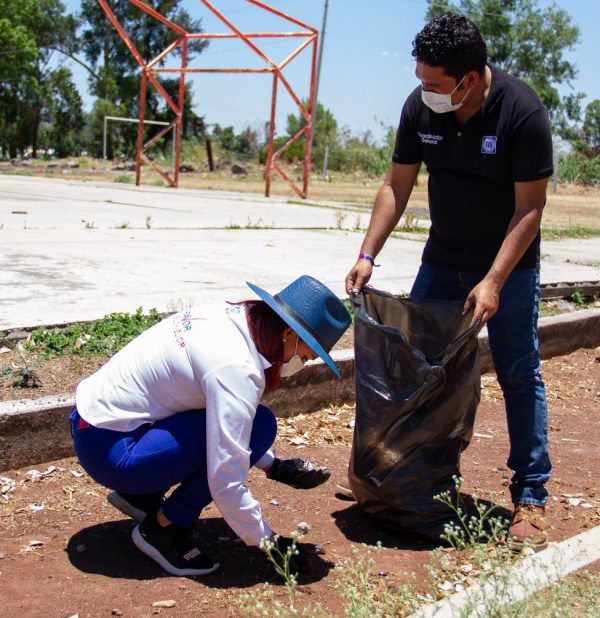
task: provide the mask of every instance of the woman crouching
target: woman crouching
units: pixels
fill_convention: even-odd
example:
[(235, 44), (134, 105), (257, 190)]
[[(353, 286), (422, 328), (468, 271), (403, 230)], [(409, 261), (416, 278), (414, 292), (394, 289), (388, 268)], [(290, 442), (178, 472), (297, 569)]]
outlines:
[[(132, 531), (133, 543), (167, 572), (179, 576), (208, 574), (220, 567), (216, 560), (200, 551), (192, 530), (203, 508), (213, 501), (230, 528), (249, 546), (259, 546), (262, 539), (274, 539), (283, 555), (293, 542), (286, 537), (277, 537), (262, 516), (261, 506), (245, 485), (250, 466), (263, 469), (269, 478), (300, 488), (312, 488), (326, 481), (331, 473), (327, 468), (316, 468), (301, 459), (279, 460), (271, 450), (277, 428), (274, 414), (260, 402), (264, 391), (276, 389), (280, 379), (301, 370), (305, 362), (320, 356), (339, 378), (339, 372), (328, 353), (352, 321), (342, 302), (323, 284), (305, 274), (274, 296), (252, 284), (247, 284), (262, 300), (214, 305), (198, 310), (190, 310), (168, 317), (134, 339), (97, 372), (80, 383), (76, 393), (76, 408), (71, 416), (73, 441), (81, 465), (94, 480), (112, 490), (108, 497), (110, 504), (140, 522)], [(294, 562), (300, 571), (305, 558), (301, 549)]]

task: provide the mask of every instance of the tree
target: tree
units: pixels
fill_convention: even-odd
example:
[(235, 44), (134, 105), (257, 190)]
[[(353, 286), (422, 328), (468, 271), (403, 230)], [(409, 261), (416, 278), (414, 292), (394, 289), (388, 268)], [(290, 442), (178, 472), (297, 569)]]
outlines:
[[(338, 129), (337, 122), (331, 111), (323, 106), (321, 103), (317, 103), (313, 127), (312, 159), (315, 165), (321, 165), (323, 161), (326, 147), (334, 148), (337, 142), (337, 133)], [(286, 132), (290, 136), (294, 135), (299, 130), (306, 125), (306, 120), (299, 112), (297, 115), (291, 114), (287, 116)], [(288, 160), (297, 159), (301, 159), (304, 155), (304, 136), (292, 145), (287, 153)], [(307, 102), (305, 99), (302, 103), (306, 108)]]
[(584, 144), (584, 153), (591, 158), (600, 156), (600, 99), (595, 99), (587, 105), (582, 128), (582, 136)]
[(46, 149), (52, 148), (58, 157), (66, 157), (77, 150), (78, 141), (77, 137), (84, 124), (81, 96), (71, 80), (71, 72), (64, 67), (53, 72), (46, 81), (43, 88), (44, 92), (40, 114), (43, 124), (47, 127), (44, 133), (44, 143), (40, 145)]
[[(82, 0), (81, 7), (82, 25), (80, 48), (92, 68), (90, 75), (90, 90), (99, 97), (124, 106), (129, 115), (136, 115), (138, 106), (140, 68), (136, 60), (117, 33), (96, 0)], [(128, 34), (137, 50), (146, 62), (154, 58), (178, 37), (176, 33), (126, 0), (110, 0), (108, 4)], [(152, 8), (189, 32), (202, 32), (202, 21), (192, 19), (188, 12), (180, 8), (181, 0), (153, 0), (148, 3)], [(154, 117), (164, 105), (161, 99), (150, 86), (147, 101), (149, 119)], [(205, 48), (208, 43), (196, 39), (188, 44), (188, 61)], [(181, 57), (181, 46), (170, 54), (176, 57)], [(160, 79), (164, 85), (177, 80)], [(164, 66), (164, 59), (158, 66)], [(173, 92), (176, 88), (168, 87)]]
[[(76, 38), (76, 19), (66, 13), (65, 6), (58, 0), (21, 0), (17, 3), (6, 0), (0, 0), (0, 15), (4, 16), (0, 23), (0, 41), (10, 53), (3, 56), (0, 62), (0, 108), (2, 112), (2, 150), (13, 156), (31, 146), (33, 156), (37, 155), (40, 128), (49, 105), (49, 97), (61, 97), (70, 99), (70, 105), (79, 106), (72, 111), (76, 115), (81, 114), (81, 100), (73, 95), (75, 90), (70, 71), (52, 62), (52, 57), (60, 47), (65, 47)], [(62, 128), (68, 132), (77, 131), (77, 123)]]
[(427, 20), (444, 12), (452, 11), (464, 14), (478, 26), (487, 45), (490, 62), (499, 68), (523, 80), (533, 87), (547, 108), (554, 130), (560, 135), (568, 139), (572, 137), (573, 123), (579, 119), (581, 94), (572, 93), (561, 98), (557, 88), (558, 84), (566, 84), (572, 87), (572, 80), (578, 75), (575, 66), (564, 58), (565, 51), (573, 49), (579, 41), (579, 28), (573, 24), (569, 13), (553, 4), (543, 10), (537, 7), (537, 0), (460, 0), (456, 3), (445, 0), (428, 0)]

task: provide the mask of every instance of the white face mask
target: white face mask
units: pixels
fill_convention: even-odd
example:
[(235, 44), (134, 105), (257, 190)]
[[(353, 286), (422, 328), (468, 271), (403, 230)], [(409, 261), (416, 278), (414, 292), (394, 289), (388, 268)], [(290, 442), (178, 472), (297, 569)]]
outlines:
[(304, 363), (301, 358), (297, 353), (299, 337), (297, 335), (297, 340), (294, 354), (288, 362), (283, 363), (281, 368), (280, 377), (289, 377), (295, 374), (304, 368)]
[(450, 94), (441, 94), (429, 91), (422, 90), (422, 102), (436, 113), (445, 113), (457, 110), (463, 105), (464, 101), (470, 92), (470, 88), (461, 101), (456, 104), (452, 104), (451, 96), (459, 87), (467, 76), (465, 75)]

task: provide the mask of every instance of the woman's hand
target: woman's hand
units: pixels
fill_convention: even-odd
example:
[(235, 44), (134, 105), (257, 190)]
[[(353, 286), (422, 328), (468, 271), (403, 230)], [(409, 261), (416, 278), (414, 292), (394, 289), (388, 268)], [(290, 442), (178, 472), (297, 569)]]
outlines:
[(297, 489), (310, 489), (318, 486), (324, 483), (330, 478), (331, 470), (326, 467), (315, 467), (311, 462), (298, 458), (283, 460), (276, 458), (267, 473), (268, 478), (291, 486)]

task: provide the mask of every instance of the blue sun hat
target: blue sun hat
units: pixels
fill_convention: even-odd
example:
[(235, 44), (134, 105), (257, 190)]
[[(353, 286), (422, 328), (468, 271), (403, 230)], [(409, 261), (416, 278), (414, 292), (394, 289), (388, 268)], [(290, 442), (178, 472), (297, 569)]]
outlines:
[(346, 330), (351, 322), (351, 317), (345, 306), (329, 288), (319, 281), (307, 275), (303, 275), (294, 281), (280, 292), (273, 296), (261, 288), (249, 282), (245, 283), (297, 333), (302, 341), (308, 345), (332, 370), (337, 377), (341, 377), (339, 372), (333, 360), (328, 353)]

